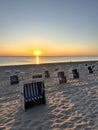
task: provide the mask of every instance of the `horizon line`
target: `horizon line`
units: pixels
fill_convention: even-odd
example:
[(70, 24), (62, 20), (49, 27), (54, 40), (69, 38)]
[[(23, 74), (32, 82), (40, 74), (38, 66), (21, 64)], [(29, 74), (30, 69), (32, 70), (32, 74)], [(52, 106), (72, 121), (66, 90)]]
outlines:
[[(80, 57), (85, 57), (94, 56), (98, 56), (98, 55), (52, 55), (48, 56), (50, 55), (47, 55), (43, 56), (45, 55), (41, 55), (37, 57), (54, 57), (52, 56), (57, 57), (64, 57), (62, 56), (71, 57), (75, 57), (73, 56), (77, 57), (75, 56)], [(26, 55), (19, 55), (21, 56), (17, 55), (18, 56), (14, 55), (0, 55), (0, 57), (33, 57), (31, 56), (35, 57), (37, 56), (32, 55), (28, 55), (30, 56)]]

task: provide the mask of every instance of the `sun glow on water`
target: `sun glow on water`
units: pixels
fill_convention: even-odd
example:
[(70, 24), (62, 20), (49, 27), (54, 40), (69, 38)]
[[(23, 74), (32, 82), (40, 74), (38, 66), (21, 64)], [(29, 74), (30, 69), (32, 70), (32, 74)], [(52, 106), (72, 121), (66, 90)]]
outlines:
[(40, 56), (42, 52), (40, 50), (36, 50), (35, 49), (34, 54), (36, 57), (36, 64), (39, 64), (39, 56)]
[(36, 56), (36, 64), (39, 64), (39, 58), (40, 57)]

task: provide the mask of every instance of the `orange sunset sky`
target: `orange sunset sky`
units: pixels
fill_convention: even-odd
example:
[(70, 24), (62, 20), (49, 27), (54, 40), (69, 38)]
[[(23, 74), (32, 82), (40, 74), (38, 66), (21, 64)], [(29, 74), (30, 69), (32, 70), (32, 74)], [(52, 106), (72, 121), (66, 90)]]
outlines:
[(9, 0), (4, 0), (0, 1), (0, 56), (33, 56), (36, 49), (41, 51), (41, 55), (44, 56), (78, 56), (82, 55), (85, 56), (98, 55), (98, 4), (98, 0), (35, 0), (37, 1), (31, 0), (15, 0), (17, 1)]

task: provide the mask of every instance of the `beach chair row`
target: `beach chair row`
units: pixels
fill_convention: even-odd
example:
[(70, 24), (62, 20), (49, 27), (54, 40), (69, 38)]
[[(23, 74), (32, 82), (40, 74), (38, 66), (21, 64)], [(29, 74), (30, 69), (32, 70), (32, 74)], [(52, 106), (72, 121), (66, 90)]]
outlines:
[[(59, 81), (57, 82), (62, 83), (66, 83), (67, 81), (65, 74), (65, 72), (63, 71), (59, 71), (55, 72), (54, 78), (58, 78)], [(71, 71), (69, 75), (70, 75), (70, 77), (74, 79), (79, 78), (79, 71), (78, 73), (77, 69), (75, 69)], [(15, 84), (19, 83), (19, 79), (17, 75), (14, 75), (10, 76), (10, 82), (11, 84)], [(43, 74), (41, 73), (36, 74), (38, 73), (34, 74), (33, 73), (31, 77), (33, 78), (31, 79), (38, 79), (43, 78), (44, 80)], [(49, 73), (48, 70), (47, 73)], [(47, 78), (48, 78), (48, 77), (47, 76)]]
[[(62, 69), (60, 70), (58, 69), (53, 72), (55, 73), (53, 77), (54, 79), (57, 78), (59, 79), (57, 79), (59, 83), (66, 83), (67, 82), (65, 74), (63, 70)], [(45, 70), (44, 73), (37, 73), (33, 74), (35, 73), (31, 74), (31, 78), (33, 79), (40, 78), (44, 78), (42, 79), (47, 78), (51, 77), (50, 76), (49, 71), (47, 70)], [(69, 69), (69, 78), (74, 79), (80, 78), (79, 77), (79, 73), (77, 69), (76, 68), (74, 69), (70, 68), (72, 69)], [(18, 75), (14, 75), (10, 76), (10, 82), (11, 84), (15, 84), (19, 83), (19, 79)], [(85, 66), (85, 71), (88, 73), (92, 74), (94, 71), (94, 67), (92, 66)]]
[(21, 98), (22, 104), (23, 109), (25, 110), (29, 108), (38, 104), (46, 104), (45, 96), (44, 83), (43, 79), (38, 80), (30, 79), (32, 80), (27, 80), (26, 82), (26, 80), (22, 82)]

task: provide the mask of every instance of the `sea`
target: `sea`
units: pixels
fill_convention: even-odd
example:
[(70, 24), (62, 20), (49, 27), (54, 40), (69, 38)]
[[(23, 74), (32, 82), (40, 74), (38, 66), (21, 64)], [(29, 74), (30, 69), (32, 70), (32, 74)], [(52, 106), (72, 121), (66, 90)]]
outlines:
[(41, 56), (37, 57), (31, 56), (0, 56), (0, 66), (6, 66), (13, 65), (17, 65), (32, 64), (37, 64), (52, 63), (57, 63), (68, 62), (72, 62), (87, 61), (98, 61), (98, 56)]

